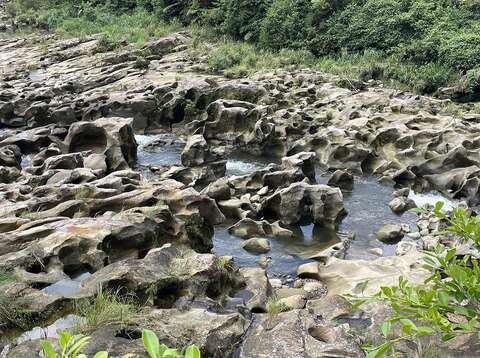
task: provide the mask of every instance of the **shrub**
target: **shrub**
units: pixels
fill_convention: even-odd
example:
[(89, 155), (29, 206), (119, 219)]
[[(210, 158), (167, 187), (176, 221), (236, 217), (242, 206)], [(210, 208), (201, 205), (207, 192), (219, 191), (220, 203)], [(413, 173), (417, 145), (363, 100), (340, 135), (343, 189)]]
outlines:
[[(393, 309), (393, 316), (382, 324), (381, 329), (386, 341), (379, 346), (371, 347), (366, 347), (370, 357), (380, 357), (386, 352), (391, 350), (398, 342), (412, 340), (418, 337), (436, 334), (441, 334), (443, 341), (447, 341), (460, 335), (469, 334), (479, 335), (480, 329), (478, 318), (480, 314), (480, 270), (478, 260), (467, 256), (457, 256), (455, 247), (447, 250), (443, 245), (438, 245), (433, 252), (425, 252), (425, 267), (431, 271), (431, 275), (426, 279), (424, 285), (414, 285), (408, 282), (404, 277), (400, 277), (398, 286), (384, 287), (374, 297), (357, 299), (356, 306), (372, 300), (385, 302)], [(450, 217), (442, 212), (443, 203), (437, 203), (434, 212), (437, 217), (445, 221), (448, 225), (444, 233), (453, 234), (462, 240), (471, 242), (480, 249), (480, 219), (464, 209), (454, 209)], [(392, 336), (392, 328), (395, 324), (400, 326), (402, 332), (400, 336)], [(417, 211), (426, 212), (422, 209)]]
[(306, 0), (277, 0), (272, 2), (268, 9), (265, 17), (261, 23), (259, 39), (260, 45), (278, 50), (284, 48), (298, 48), (305, 47), (308, 41), (309, 25), (308, 15), (310, 12), (310, 1)]
[(235, 38), (254, 42), (258, 40), (262, 21), (272, 0), (221, 0), (219, 3), (219, 8), (224, 17), (224, 19), (221, 24), (223, 32), (232, 36)]

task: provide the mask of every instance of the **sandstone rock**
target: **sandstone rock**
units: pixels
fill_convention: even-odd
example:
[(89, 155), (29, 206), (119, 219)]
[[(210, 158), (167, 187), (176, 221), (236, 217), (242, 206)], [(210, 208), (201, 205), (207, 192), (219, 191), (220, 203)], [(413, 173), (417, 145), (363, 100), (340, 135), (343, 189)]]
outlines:
[(354, 182), (354, 178), (352, 174), (346, 171), (340, 170), (336, 170), (332, 175), (328, 181), (328, 185), (341, 188), (341, 189), (346, 190), (352, 190)]
[(301, 181), (300, 183), (295, 183), (284, 189), (280, 189), (272, 195), (266, 198), (263, 208), (266, 217), (278, 219), (284, 224), (288, 225), (297, 224), (301, 218), (309, 218), (316, 224), (322, 224), (328, 226), (333, 226), (337, 224), (345, 214), (345, 210), (343, 206), (343, 198), (341, 190), (324, 185), (310, 185)]
[(104, 154), (106, 157), (106, 162), (109, 169), (113, 171), (125, 169), (134, 165), (137, 157), (136, 151), (137, 147), (132, 128), (132, 120), (123, 118), (100, 118), (93, 122), (77, 122), (72, 125), (64, 142), (70, 153), (74, 153), (89, 150), (97, 154)]
[(269, 240), (261, 238), (253, 238), (246, 240), (242, 245), (242, 247), (247, 251), (258, 254), (266, 253), (270, 251), (270, 244)]
[(345, 326), (334, 327), (318, 324), (306, 310), (293, 310), (288, 312), (281, 313), (272, 319), (264, 316), (256, 319), (250, 328), (240, 348), (239, 357), (278, 358), (290, 357), (295, 358), (318, 357), (363, 357), (364, 353), (352, 335)]
[(417, 206), (414, 200), (407, 197), (401, 196), (397, 197), (395, 197), (389, 204), (389, 206), (394, 213), (400, 214), (404, 212), (417, 207)]
[(378, 239), (383, 242), (388, 243), (395, 243), (399, 241), (403, 238), (405, 233), (402, 226), (399, 224), (386, 224), (386, 225), (379, 229), (376, 234)]

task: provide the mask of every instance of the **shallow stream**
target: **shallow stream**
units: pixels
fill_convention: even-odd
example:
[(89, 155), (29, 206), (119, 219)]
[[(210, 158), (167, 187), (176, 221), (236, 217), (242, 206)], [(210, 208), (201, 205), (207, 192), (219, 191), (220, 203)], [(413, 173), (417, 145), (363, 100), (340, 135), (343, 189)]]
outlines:
[[(355, 176), (353, 191), (344, 191), (344, 205), (348, 213), (338, 227), (338, 232), (353, 233), (356, 237), (351, 243), (346, 255), (346, 259), (372, 259), (376, 257), (369, 249), (376, 248), (381, 248), (385, 256), (395, 255), (396, 245), (385, 245), (376, 239), (376, 233), (383, 225), (391, 223), (408, 223), (412, 231), (416, 231), (416, 216), (409, 212), (399, 215), (392, 212), (388, 206), (393, 197), (394, 187), (380, 184), (375, 176)], [(256, 266), (258, 260), (265, 256), (269, 262), (269, 273), (274, 276), (294, 276), (298, 266), (308, 261), (308, 258), (340, 241), (337, 232), (311, 224), (294, 228), (295, 239), (270, 239), (271, 249), (266, 255), (256, 255), (245, 251), (242, 247), (243, 239), (228, 234), (228, 225), (216, 226), (214, 238), (214, 252), (219, 255), (232, 255), (240, 266)], [(171, 134), (136, 136), (139, 147), (138, 159), (141, 166), (181, 165), (181, 152), (185, 143)], [(234, 153), (227, 160), (227, 176), (248, 174), (260, 169), (277, 160), (269, 158), (257, 157), (243, 153)], [(427, 204), (433, 204), (439, 200), (445, 201), (447, 208), (452, 206), (452, 202), (438, 193), (412, 193), (411, 197), (420, 206)], [(326, 184), (332, 173), (318, 170), (316, 178), (318, 183)], [(148, 146), (157, 141), (168, 143), (161, 146)]]

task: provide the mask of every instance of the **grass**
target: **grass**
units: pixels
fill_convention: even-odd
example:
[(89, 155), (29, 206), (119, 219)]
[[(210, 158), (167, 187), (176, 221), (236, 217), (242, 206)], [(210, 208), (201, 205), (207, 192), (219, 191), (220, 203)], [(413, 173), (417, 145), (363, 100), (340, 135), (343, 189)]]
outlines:
[(130, 14), (116, 15), (98, 12), (99, 14), (94, 20), (87, 17), (67, 18), (59, 22), (56, 28), (56, 32), (68, 36), (80, 37), (89, 35), (102, 33), (112, 42), (126, 41), (141, 46), (151, 39), (160, 37), (164, 35), (178, 31), (183, 28), (177, 23), (171, 23), (167, 24), (159, 21), (157, 17), (144, 11), (139, 11)]
[(15, 276), (13, 271), (12, 270), (2, 269), (4, 268), (0, 269), (0, 285), (3, 284), (15, 281)]
[(277, 296), (273, 296), (268, 299), (266, 307), (267, 311), (267, 313), (271, 316), (275, 316), (283, 312), (289, 311), (289, 307), (284, 303), (279, 300)]
[(80, 200), (89, 199), (94, 197), (96, 192), (95, 188), (91, 186), (82, 186), (78, 188), (75, 193), (75, 198), (76, 200)]
[(139, 311), (139, 307), (133, 303), (133, 299), (122, 297), (117, 293), (109, 292), (100, 288), (92, 299), (80, 300), (75, 303), (74, 312), (83, 319), (78, 322), (75, 328), (76, 332), (85, 333), (90, 332), (104, 325), (114, 323), (125, 323), (131, 316)]

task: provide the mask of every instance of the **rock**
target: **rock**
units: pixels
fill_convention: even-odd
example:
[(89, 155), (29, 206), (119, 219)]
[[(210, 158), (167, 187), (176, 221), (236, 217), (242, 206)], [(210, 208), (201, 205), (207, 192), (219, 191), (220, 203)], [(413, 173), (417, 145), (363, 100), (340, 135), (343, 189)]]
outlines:
[(254, 313), (261, 313), (266, 312), (266, 306), (268, 299), (272, 294), (272, 288), (266, 274), (265, 270), (261, 268), (240, 268), (240, 274), (244, 277), (246, 285), (242, 291), (236, 293), (236, 297), (242, 297), (245, 301), (246, 307)]
[(379, 257), (383, 256), (383, 250), (380, 248), (370, 248), (368, 251), (368, 252), (374, 254), (372, 255), (381, 256)]
[(323, 298), (318, 299), (314, 300), (309, 300), (306, 308), (312, 313), (320, 317), (328, 322), (333, 321), (339, 318), (344, 318), (353, 312), (352, 305), (349, 301), (342, 296), (338, 295), (330, 295)]
[(387, 224), (378, 230), (376, 234), (378, 239), (382, 242), (391, 244), (394, 243), (398, 242), (403, 238), (405, 233), (401, 225), (399, 224)]
[(319, 264), (316, 262), (311, 262), (309, 263), (303, 264), (297, 268), (297, 276), (300, 278), (304, 278), (319, 279)]
[(305, 295), (293, 295), (291, 296), (279, 299), (279, 302), (284, 304), (291, 309), (302, 309), (304, 308), (306, 303), (306, 299)]
[(295, 183), (284, 189), (280, 189), (270, 196), (266, 198), (263, 207), (263, 211), (268, 218), (279, 219), (282, 224), (289, 225), (297, 224), (301, 218), (310, 218), (316, 224), (332, 226), (339, 222), (346, 212), (343, 206), (343, 196), (339, 189), (330, 187), (325, 185), (310, 185), (301, 181), (300, 183)]
[(417, 207), (417, 206), (414, 200), (407, 197), (401, 196), (397, 197), (395, 197), (389, 204), (389, 206), (394, 213), (399, 214), (403, 213), (404, 212)]
[[(141, 328), (153, 330), (163, 343), (180, 350), (190, 344), (196, 344), (201, 350), (203, 355), (215, 358), (220, 358), (232, 355), (235, 345), (239, 342), (247, 327), (245, 319), (238, 313), (234, 312), (216, 313), (211, 309), (193, 307), (188, 309), (149, 309), (131, 318), (128, 324), (112, 324), (103, 326), (92, 332), (89, 344), (85, 350), (86, 355), (91, 356), (101, 350), (107, 350), (111, 356), (123, 357), (128, 354), (143, 355), (145, 351), (141, 339)], [(195, 327), (194, 331), (191, 326)]]
[(190, 167), (200, 166), (217, 161), (221, 159), (223, 153), (216, 152), (211, 150), (205, 139), (203, 135), (198, 134), (189, 137), (181, 155), (182, 164), (185, 166)]
[(396, 198), (403, 197), (407, 198), (409, 196), (410, 192), (410, 188), (403, 188), (394, 192), (393, 195)]
[(317, 279), (325, 283), (328, 288), (328, 295), (332, 295), (337, 294), (341, 295), (350, 293), (353, 294), (359, 294), (363, 291), (366, 296), (377, 293), (381, 286), (392, 286), (398, 284), (398, 278), (401, 274), (408, 279), (410, 283), (417, 283), (421, 284), (428, 276), (429, 272), (423, 268), (422, 253), (413, 250), (403, 256), (397, 256), (383, 257), (372, 260), (343, 260), (335, 258), (329, 258), (324, 265), (318, 267)]
[(363, 357), (364, 354), (354, 336), (348, 330), (346, 325), (335, 327), (320, 324), (315, 321), (314, 317), (305, 310), (293, 310), (288, 312), (281, 313), (272, 318), (265, 315), (256, 319), (253, 323), (240, 347), (238, 358), (245, 358), (281, 358), (290, 357), (294, 358), (313, 357)]
[(269, 240), (261, 238), (253, 238), (246, 240), (242, 245), (242, 247), (247, 251), (257, 254), (261, 254), (266, 253), (270, 251), (270, 244)]
[(75, 122), (70, 128), (64, 142), (70, 154), (89, 150), (97, 154), (105, 154), (108, 168), (112, 171), (126, 169), (134, 166), (137, 156), (137, 146), (132, 127), (132, 119), (120, 118), (102, 118), (98, 119), (93, 122)]
[(328, 181), (328, 185), (335, 187), (338, 187), (343, 190), (352, 190), (354, 182), (354, 178), (352, 174), (346, 171), (340, 170), (336, 170), (332, 175)]

